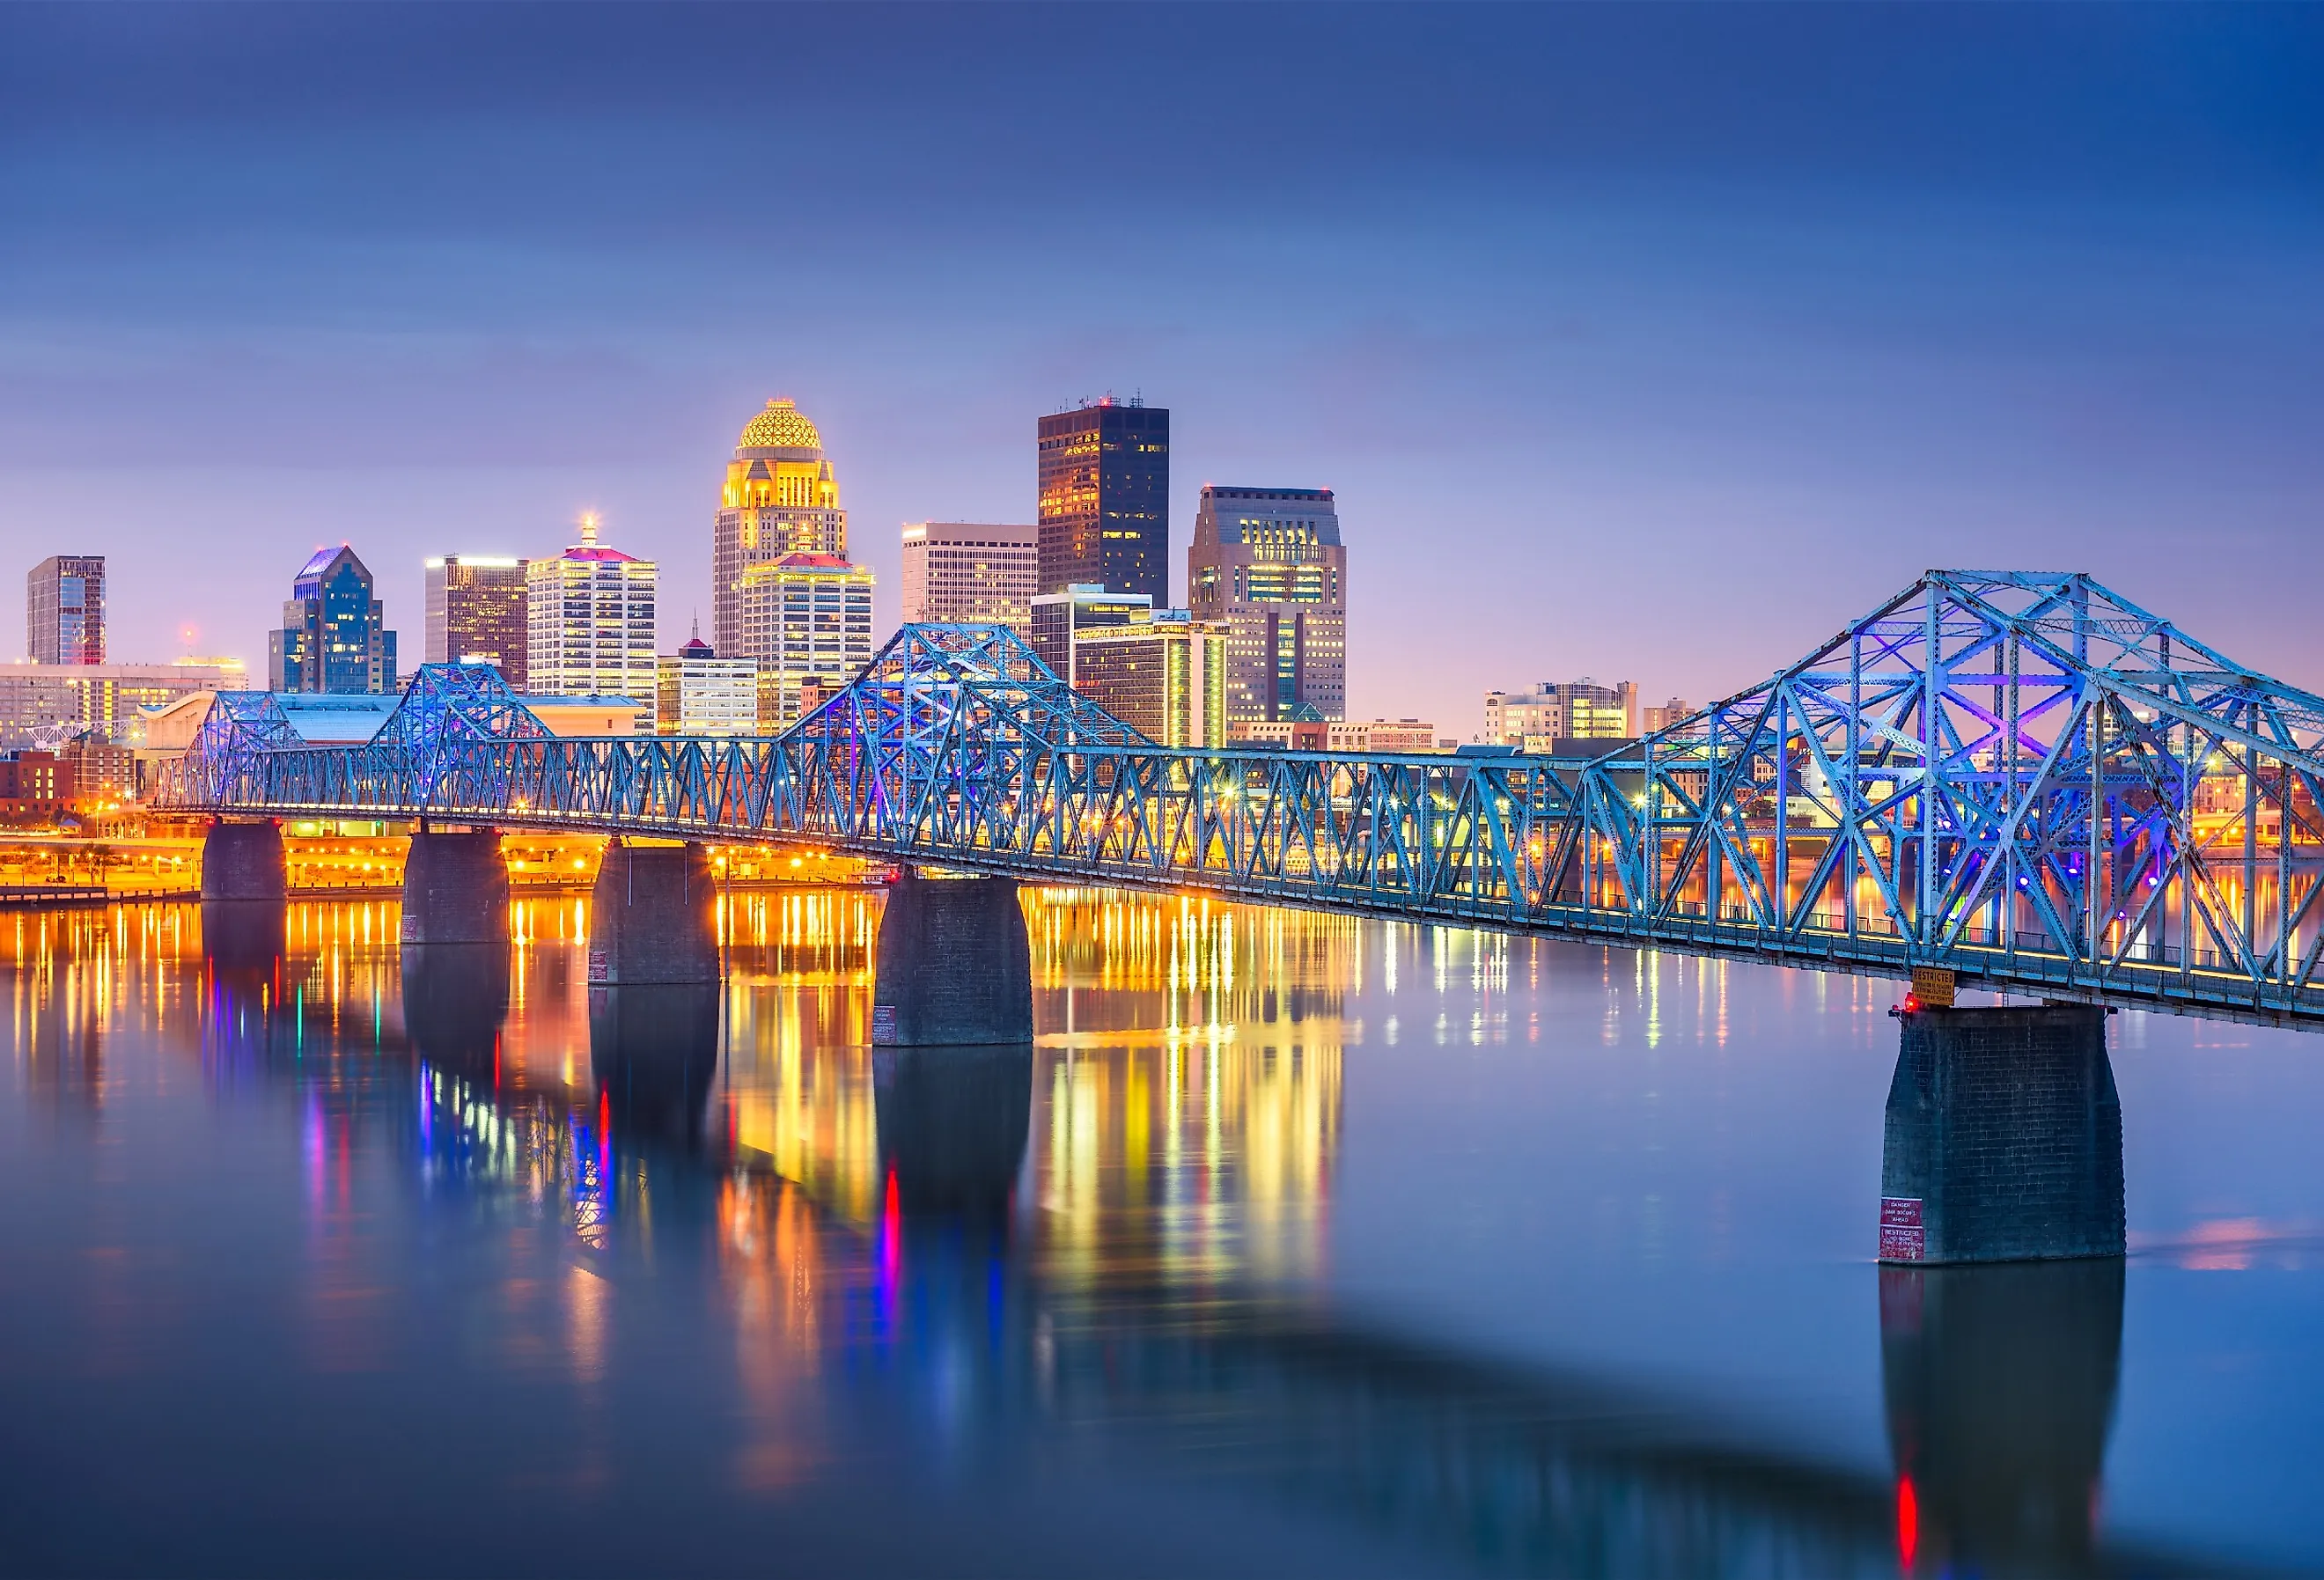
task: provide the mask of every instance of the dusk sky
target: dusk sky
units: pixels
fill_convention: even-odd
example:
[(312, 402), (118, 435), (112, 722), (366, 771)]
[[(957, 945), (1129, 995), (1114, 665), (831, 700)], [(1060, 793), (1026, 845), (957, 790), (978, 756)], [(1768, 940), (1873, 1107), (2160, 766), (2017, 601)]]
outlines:
[(2324, 12), (2312, 7), (101, 7), (0, 9), (0, 532), (12, 577), (51, 552), (107, 554), (115, 657), (236, 652), (263, 675), (266, 629), (312, 548), (346, 539), (378, 573), (407, 667), (421, 654), (420, 560), (439, 552), (553, 553), (595, 509), (610, 542), (661, 561), (663, 647), (709, 614), (710, 516), (735, 434), (769, 395), (791, 395), (820, 426), (887, 628), (897, 616), (900, 522), (1032, 520), (1037, 416), (1109, 391), (1172, 410), (1174, 589), (1203, 483), (1335, 488), (1350, 555), (1350, 715), (1420, 716), (1469, 736), (1487, 688), (1588, 674), (1699, 702), (1748, 687), (1932, 564), (2086, 570), (2263, 670), (2324, 688)]

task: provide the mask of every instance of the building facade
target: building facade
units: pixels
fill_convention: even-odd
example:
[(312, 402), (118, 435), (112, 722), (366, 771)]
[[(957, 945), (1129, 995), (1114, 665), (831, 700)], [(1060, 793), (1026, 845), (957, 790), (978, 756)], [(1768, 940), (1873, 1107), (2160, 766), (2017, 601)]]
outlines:
[(93, 731), (109, 740), (134, 744), (133, 727), (147, 709), (159, 709), (197, 694), (246, 688), (250, 679), (239, 661), (216, 661), (161, 665), (60, 665), (21, 663), (0, 664), (0, 747), (60, 741)]
[(902, 530), (902, 618), (905, 623), (988, 623), (1006, 624), (1023, 637), (1030, 633), (1030, 602), (1038, 589), (1038, 526), (927, 522), (906, 524)]
[(1170, 553), (1168, 537), (1169, 413), (1167, 409), (1109, 399), (1040, 418), (1038, 422), (1038, 591), (1055, 594), (1074, 585), (1098, 585), (1115, 592), (1145, 595), (1154, 607), (1168, 605)]
[(1403, 754), (1430, 753), (1439, 750), (1434, 725), (1428, 722), (1412, 719), (1389, 720), (1379, 719), (1365, 721), (1336, 721), (1326, 724), (1326, 748), (1332, 752), (1378, 753)]
[(529, 594), (526, 559), (506, 557), (447, 556), (425, 560), (426, 663), (479, 662), (492, 664), (513, 690), (526, 689), (529, 669)]
[(1231, 724), (1303, 718), (1341, 719), (1345, 714), (1346, 560), (1333, 494), (1329, 490), (1204, 486), (1188, 557), (1188, 605), (1195, 618), (1224, 624), (1229, 631), (1227, 701)]
[(757, 729), (756, 666), (752, 661), (720, 659), (712, 646), (701, 641), (698, 633), (675, 653), (662, 656), (658, 664), (656, 728), (661, 735), (749, 735)]
[(1692, 705), (1680, 698), (1673, 697), (1660, 707), (1648, 707), (1642, 710), (1641, 728), (1643, 733), (1651, 734), (1671, 727), (1696, 711)]
[(0, 750), (0, 818), (47, 819), (60, 815), (75, 794), (71, 767), (55, 753), (31, 749)]
[(1192, 620), (1184, 610), (1168, 610), (1142, 622), (1101, 626), (1081, 632), (1074, 640), (1071, 664), (1074, 688), (1114, 716), (1165, 747), (1219, 749), (1226, 744), (1225, 679), (1226, 631), (1219, 625)]
[(1528, 752), (1552, 753), (1557, 741), (1635, 738), (1639, 734), (1640, 714), (1636, 684), (1626, 680), (1608, 687), (1586, 677), (1569, 682), (1542, 682), (1526, 692), (1489, 692), (1485, 700), (1485, 740), (1488, 744), (1515, 746)]
[(107, 661), (105, 609), (105, 559), (100, 556), (54, 556), (42, 561), (28, 575), (28, 657), (35, 663), (102, 665)]
[(838, 555), (798, 553), (746, 567), (738, 589), (738, 620), (745, 655), (755, 664), (759, 692), (758, 720), (761, 729), (781, 730), (807, 712), (803, 700), (848, 682), (872, 661), (874, 574)]
[(1154, 618), (1154, 603), (1148, 595), (1116, 593), (1096, 585), (1075, 585), (1057, 592), (1038, 595), (1031, 600), (1029, 643), (1041, 661), (1069, 686), (1076, 684), (1075, 655), (1078, 638), (1094, 630), (1146, 624)]
[(764, 658), (750, 647), (743, 629), (741, 602), (742, 579), (748, 568), (793, 554), (847, 556), (846, 519), (833, 469), (822, 450), (818, 429), (788, 399), (774, 399), (744, 427), (730, 461), (714, 528), (713, 646), (729, 657)]
[(636, 702), (650, 728), (657, 685), (657, 564), (599, 544), (596, 518), (583, 516), (579, 541), (554, 558), (527, 562), (527, 693), (549, 696), (625, 698)]
[(318, 550), (294, 579), (292, 597), (283, 605), (281, 625), (269, 636), (269, 687), (277, 692), (386, 695), (397, 690), (397, 635), (385, 625), (383, 604), (376, 597), (374, 577), (349, 546)]

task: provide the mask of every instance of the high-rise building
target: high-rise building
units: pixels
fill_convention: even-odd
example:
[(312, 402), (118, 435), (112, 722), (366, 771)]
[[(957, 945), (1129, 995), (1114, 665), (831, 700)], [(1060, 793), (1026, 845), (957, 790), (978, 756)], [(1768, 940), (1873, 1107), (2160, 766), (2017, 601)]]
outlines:
[(1626, 680), (1608, 687), (1586, 677), (1569, 682), (1542, 682), (1526, 692), (1489, 692), (1485, 701), (1485, 739), (1488, 744), (1517, 746), (1528, 752), (1554, 753), (1560, 741), (1625, 739), (1639, 735), (1639, 710), (1636, 684)]
[(903, 622), (1004, 624), (1022, 636), (1029, 633), (1030, 601), (1037, 590), (1038, 528), (1035, 526), (927, 522), (906, 524), (902, 530)]
[(527, 691), (533, 695), (622, 697), (638, 703), (643, 728), (650, 728), (657, 686), (656, 618), (657, 564), (599, 544), (596, 517), (583, 516), (579, 541), (553, 559), (534, 559), (526, 565), (528, 619)]
[(833, 468), (825, 457), (817, 428), (788, 399), (774, 399), (744, 427), (727, 468), (721, 504), (715, 520), (713, 555), (713, 643), (718, 652), (733, 657), (764, 658), (748, 645), (742, 628), (740, 597), (742, 579), (746, 569), (796, 552), (844, 558), (847, 552), (846, 521)]
[(1191, 620), (1185, 610), (1165, 610), (1148, 620), (1093, 627), (1076, 633), (1071, 662), (1075, 689), (1158, 744), (1170, 747), (1219, 749), (1226, 743), (1225, 682), (1226, 632), (1222, 626)]
[(1149, 595), (1117, 593), (1097, 585), (1074, 585), (1057, 592), (1038, 595), (1031, 600), (1029, 644), (1041, 661), (1069, 686), (1076, 684), (1075, 655), (1077, 637), (1094, 629), (1146, 624), (1154, 618), (1154, 604)]
[(656, 728), (661, 735), (748, 735), (757, 729), (756, 665), (750, 660), (719, 658), (713, 647), (701, 640), (698, 630), (675, 654), (663, 655), (658, 661)]
[(102, 556), (55, 556), (41, 561), (28, 575), (28, 655), (32, 662), (51, 664), (104, 664), (106, 661), (106, 624), (104, 609), (105, 560)]
[(1169, 411), (1134, 400), (1126, 405), (1110, 398), (1038, 419), (1038, 591), (1052, 594), (1077, 585), (1100, 585), (1114, 592), (1146, 595), (1156, 607), (1169, 602), (1168, 483)]
[(383, 605), (374, 595), (374, 577), (349, 546), (318, 549), (294, 578), (293, 596), (283, 605), (281, 625), (269, 635), (269, 686), (277, 692), (388, 695), (397, 690), (397, 636), (385, 627)]
[(756, 663), (760, 702), (756, 714), (761, 729), (780, 730), (798, 721), (804, 712), (803, 698), (846, 683), (872, 661), (873, 573), (836, 555), (799, 553), (746, 567), (738, 589), (739, 622), (744, 653)]
[(1227, 704), (1231, 724), (1299, 718), (1341, 719), (1345, 716), (1345, 556), (1333, 494), (1330, 490), (1204, 486), (1189, 554), (1188, 605), (1195, 618), (1224, 623), (1229, 630)]
[(525, 691), (529, 669), (529, 594), (525, 559), (507, 557), (447, 556), (425, 560), (426, 635), (424, 662), (482, 662), (493, 665), (513, 690)]

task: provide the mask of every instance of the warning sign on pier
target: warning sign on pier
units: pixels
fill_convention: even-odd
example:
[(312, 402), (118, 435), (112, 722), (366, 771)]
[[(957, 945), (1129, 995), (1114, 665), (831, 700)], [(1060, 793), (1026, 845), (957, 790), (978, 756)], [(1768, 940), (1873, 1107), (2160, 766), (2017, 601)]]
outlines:
[(1886, 1262), (1917, 1262), (1924, 1260), (1926, 1246), (1922, 1198), (1882, 1197), (1877, 1260)]

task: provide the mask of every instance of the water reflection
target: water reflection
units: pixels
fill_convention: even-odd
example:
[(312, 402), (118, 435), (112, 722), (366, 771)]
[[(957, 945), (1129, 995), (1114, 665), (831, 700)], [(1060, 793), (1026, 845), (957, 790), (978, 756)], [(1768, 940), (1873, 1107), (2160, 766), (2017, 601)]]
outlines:
[[(1542, 1574), (1875, 1573), (2171, 1566), (2098, 1540), (2093, 1516), (2121, 1361), (2122, 1264), (1880, 1273), (1879, 1380), (1894, 1465), (1801, 1453), (1691, 1380), (1496, 1353), (1333, 1298), (1332, 1235), (1360, 1156), (1346, 1119), (1366, 1002), (1416, 1017), (1414, 978), (1465, 980), (1480, 1008), (1438, 1025), (1430, 1050), (1519, 1034), (1508, 949), (1495, 942), (1154, 898), (1033, 896), (1038, 1039), (1033, 1048), (871, 1050), (866, 1013), (877, 901), (854, 892), (737, 903), (726, 912), (733, 976), (719, 988), (588, 990), (581, 963), (586, 917), (565, 901), (518, 906), (513, 947), (398, 949), (392, 907), (297, 907), (256, 925), (163, 908), (21, 927), (6, 960), (22, 1090), (60, 1088), (44, 1071), (85, 1066), (91, 1092), (135, 1077), (185, 1097), (168, 1117), (176, 1137), (225, 1137), (193, 1166), (157, 1141), (120, 1154), (135, 1184), (194, 1197), (217, 1264), (250, 1286), (237, 1307), (281, 1312), (279, 1349), (240, 1357), (230, 1385), (188, 1368), (188, 1409), (228, 1415), (255, 1380), (372, 1441), (395, 1411), (304, 1381), (369, 1372), (425, 1415), (499, 1433), (483, 1490), (549, 1487), (586, 1507), (649, 1483), (723, 1555), (752, 1551), (739, 1514), (794, 1495), (926, 1530), (914, 1567), (948, 1567), (950, 1529), (897, 1463), (912, 1455), (1038, 1489), (1061, 1461), (1129, 1509), (1161, 1486), (1214, 1490), (1215, 1554), (1242, 1556), (1251, 1506), (1424, 1563)], [(106, 1293), (113, 1345), (152, 1344), (188, 1264), (169, 1246)], [(353, 1456), (348, 1474), (403, 1511), (440, 1512), (428, 1456)], [(239, 1440), (238, 1474), (290, 1474), (304, 1438), (289, 1429)], [(78, 1420), (71, 1386), (17, 1384), (26, 1419)], [(70, 1306), (77, 1240), (23, 1269)], [(1560, 989), (1586, 1001), (1608, 959), (1571, 957)], [(1722, 1048), (1728, 1013), (1723, 974), (1699, 1034)], [(205, 1507), (161, 1503), (155, 1522), (207, 1530)], [(1707, 1288), (1673, 1275), (1659, 1296), (1682, 1307)], [(1372, 1190), (1426, 1194), (1438, 1181), (1372, 1178)], [(255, 1548), (212, 1551), (225, 1568), (259, 1560)]]
[(1907, 1558), (1930, 1573), (2087, 1573), (2097, 1567), (2095, 1526), (2119, 1373), (2125, 1289), (2125, 1262), (2112, 1259), (1929, 1270), (1885, 1268), (1879, 1272), (1883, 1375), (1890, 1438), (1899, 1477), (1900, 1538)]

